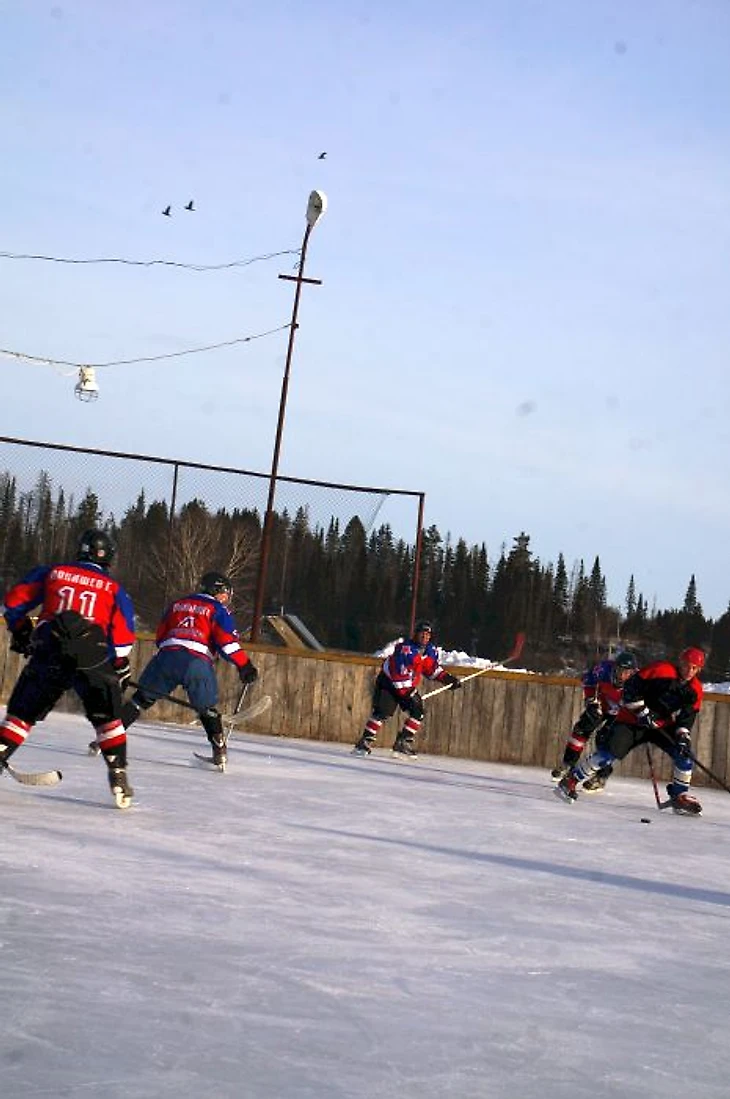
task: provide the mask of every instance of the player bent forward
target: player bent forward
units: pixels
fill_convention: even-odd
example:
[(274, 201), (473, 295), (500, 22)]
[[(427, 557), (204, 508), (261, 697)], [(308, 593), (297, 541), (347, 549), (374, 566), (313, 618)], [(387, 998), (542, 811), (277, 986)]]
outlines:
[(703, 691), (698, 675), (705, 663), (705, 654), (700, 648), (690, 647), (680, 653), (676, 665), (666, 661), (656, 661), (639, 670), (624, 684), (621, 708), (604, 746), (596, 751), (585, 763), (576, 765), (559, 783), (555, 790), (556, 795), (567, 801), (574, 801), (578, 798), (577, 786), (602, 768), (626, 757), (630, 751), (643, 744), (653, 744), (669, 755), (674, 764), (673, 779), (667, 786), (669, 801), (675, 812), (686, 815), (698, 815), (703, 811), (699, 801), (689, 794), (693, 765), (691, 746), (691, 730), (701, 707)]
[[(211, 763), (222, 771), (227, 763), (226, 738), (220, 713), (217, 708), (218, 687), (214, 661), (218, 656), (234, 665), (244, 686), (254, 684), (259, 674), (241, 644), (238, 628), (229, 608), (233, 597), (233, 587), (228, 577), (216, 571), (209, 571), (202, 576), (195, 591), (172, 602), (165, 611), (156, 630), (157, 651), (141, 674), (138, 687), (132, 697), (124, 703), (121, 716), (125, 728), (129, 728), (141, 713), (151, 708), (157, 700), (181, 685), (196, 710), (212, 749)], [(93, 741), (89, 746), (90, 753), (96, 749)]]
[[(596, 736), (596, 747), (601, 748), (607, 741), (612, 725), (620, 706), (623, 685), (638, 668), (637, 657), (625, 650), (612, 659), (603, 660), (586, 671), (582, 677), (584, 697), (584, 709), (576, 722), (566, 743), (561, 763), (550, 772), (554, 781), (562, 779), (579, 760), (591, 736)], [(602, 790), (612, 772), (612, 767), (604, 767), (583, 783), (583, 789), (590, 791)]]

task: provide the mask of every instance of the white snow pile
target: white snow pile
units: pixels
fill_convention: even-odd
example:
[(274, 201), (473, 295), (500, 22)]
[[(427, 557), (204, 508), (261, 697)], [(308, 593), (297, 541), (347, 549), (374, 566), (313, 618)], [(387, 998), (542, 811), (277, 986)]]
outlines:
[[(507, 667), (498, 660), (469, 655), (465, 652), (456, 650), (447, 651), (438, 647), (439, 661), (442, 666), (449, 665), (468, 668), (517, 671), (527, 674), (534, 674), (523, 668)], [(376, 657), (385, 659), (392, 654), (396, 645), (405, 639), (401, 637), (395, 639), (373, 654)]]
[[(465, 652), (457, 650), (448, 651), (438, 648), (439, 660), (442, 665), (450, 665), (467, 668), (482, 669), (505, 670), (527, 674), (535, 674), (524, 668), (507, 667), (498, 660), (469, 655)], [(703, 683), (705, 693), (730, 694), (730, 682), (722, 682), (718, 683)], [(403, 640), (403, 638), (397, 638), (372, 655), (385, 660), (394, 650), (395, 645)]]

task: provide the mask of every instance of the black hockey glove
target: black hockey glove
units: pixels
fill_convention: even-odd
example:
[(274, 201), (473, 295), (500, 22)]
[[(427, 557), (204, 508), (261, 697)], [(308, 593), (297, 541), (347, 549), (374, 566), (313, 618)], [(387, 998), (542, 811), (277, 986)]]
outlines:
[(251, 685), (258, 679), (258, 671), (250, 660), (243, 666), (238, 669), (239, 679), (243, 685)]
[(446, 673), (442, 679), (442, 684), (447, 685), (452, 690), (460, 689), (462, 686), (460, 679), (449, 673)]
[(24, 656), (29, 656), (31, 647), (31, 639), (34, 629), (32, 621), (28, 618), (24, 618), (20, 622), (11, 632), (11, 636), (10, 649)]
[(131, 670), (128, 658), (122, 657), (113, 660), (112, 664), (122, 692), (127, 688), (131, 679)]

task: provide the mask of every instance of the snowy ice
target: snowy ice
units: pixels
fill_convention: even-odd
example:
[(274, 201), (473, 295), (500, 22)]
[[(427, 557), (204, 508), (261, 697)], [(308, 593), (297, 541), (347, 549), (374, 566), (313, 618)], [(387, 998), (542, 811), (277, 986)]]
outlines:
[(85, 755), (91, 730), (78, 716), (50, 715), (13, 760), (22, 771), (60, 766), (65, 778), (56, 789), (30, 789), (0, 780), (0, 817), (3, 833), (0, 963), (3, 1008), (0, 1035), (0, 1086), (4, 1099), (39, 1097), (98, 1099), (650, 1099), (726, 1099), (730, 1062), (727, 1038), (730, 796), (722, 790), (698, 789), (705, 815), (692, 820), (656, 810), (650, 783), (614, 778), (603, 795), (583, 795), (573, 807), (557, 800), (545, 771), (423, 755), (415, 762), (399, 762), (387, 751), (394, 727), (371, 759), (353, 757), (347, 745), (240, 734), (232, 738), (225, 776), (193, 764), (192, 750), (205, 748), (203, 734), (187, 726), (139, 724), (130, 732), (130, 775), (137, 795), (132, 810), (114, 809), (101, 760)]

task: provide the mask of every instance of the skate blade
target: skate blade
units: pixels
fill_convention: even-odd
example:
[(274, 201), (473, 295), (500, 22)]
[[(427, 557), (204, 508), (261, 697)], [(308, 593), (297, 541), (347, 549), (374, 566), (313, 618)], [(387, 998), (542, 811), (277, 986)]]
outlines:
[(193, 755), (196, 761), (203, 765), (209, 770), (222, 773), (225, 773), (227, 766), (227, 761), (222, 764), (218, 764), (213, 761), (212, 757), (203, 755), (193, 751)]
[(702, 813), (702, 807), (686, 809), (676, 805), (671, 798), (659, 803), (658, 808), (662, 810), (670, 807), (676, 815), (689, 816), (700, 816)]

